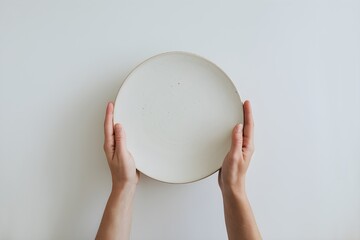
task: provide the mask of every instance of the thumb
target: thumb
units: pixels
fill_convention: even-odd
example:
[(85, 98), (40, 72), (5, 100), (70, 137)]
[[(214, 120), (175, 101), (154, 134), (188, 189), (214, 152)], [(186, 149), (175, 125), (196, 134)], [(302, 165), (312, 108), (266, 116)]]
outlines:
[(243, 135), (243, 125), (241, 124), (237, 124), (234, 128), (232, 132), (232, 142), (231, 146), (230, 153), (233, 157), (237, 158), (241, 156), (242, 156)]
[(119, 154), (127, 153), (125, 152), (127, 151), (126, 144), (126, 139), (125, 132), (122, 125), (118, 123), (115, 126), (115, 151)]

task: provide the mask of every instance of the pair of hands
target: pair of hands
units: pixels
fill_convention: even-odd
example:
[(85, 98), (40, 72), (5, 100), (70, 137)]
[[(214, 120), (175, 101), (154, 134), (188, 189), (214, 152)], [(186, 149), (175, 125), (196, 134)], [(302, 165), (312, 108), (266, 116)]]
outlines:
[[(218, 178), (219, 186), (223, 193), (231, 192), (238, 194), (245, 194), (245, 177), (254, 149), (254, 126), (250, 101), (245, 101), (244, 106), (244, 125), (239, 124), (234, 127), (232, 134), (232, 142), (230, 150), (224, 159), (222, 167), (219, 172)], [(138, 170), (136, 169), (134, 160), (126, 145), (126, 137), (125, 132), (121, 124), (113, 125), (113, 103), (109, 103), (107, 107), (104, 125), (105, 138), (104, 145), (104, 149), (111, 173), (112, 176), (113, 188), (123, 187), (125, 185), (135, 185), (138, 183), (140, 175)]]

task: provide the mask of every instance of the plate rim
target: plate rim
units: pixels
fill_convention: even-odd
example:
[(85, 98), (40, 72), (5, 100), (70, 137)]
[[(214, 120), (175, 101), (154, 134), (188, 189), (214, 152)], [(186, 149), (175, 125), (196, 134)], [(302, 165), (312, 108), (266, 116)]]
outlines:
[[(113, 123), (115, 126), (115, 107), (121, 90), (124, 85), (133, 73), (141, 66), (147, 62), (152, 60), (153, 59), (161, 57), (165, 55), (176, 54), (177, 54), (194, 57), (199, 58), (204, 61), (208, 63), (209, 63), (215, 67), (222, 73), (223, 73), (230, 82), (236, 91), (236, 95), (237, 95), (240, 101), (241, 105), (243, 105), (240, 95), (233, 81), (218, 65), (211, 61), (206, 58), (194, 53), (183, 51), (166, 51), (168, 52), (163, 52), (149, 57), (142, 61), (138, 64), (127, 74), (119, 88), (114, 102)], [(180, 182), (170, 182), (158, 179), (158, 178), (147, 175), (137, 168), (135, 169), (138, 171), (142, 174), (150, 178), (163, 183), (170, 184), (187, 184), (196, 182), (204, 179), (211, 176), (217, 172), (221, 169), (221, 165), (220, 167), (210, 174), (195, 180)], [(136, 167), (136, 162), (134, 159), (135, 165)], [(244, 122), (244, 117), (243, 120)], [(224, 158), (226, 157), (225, 155)]]

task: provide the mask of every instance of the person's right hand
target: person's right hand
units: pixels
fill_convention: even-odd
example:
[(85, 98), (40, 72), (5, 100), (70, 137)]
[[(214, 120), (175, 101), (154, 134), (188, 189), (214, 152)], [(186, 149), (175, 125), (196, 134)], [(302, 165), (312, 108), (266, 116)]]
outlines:
[(252, 114), (251, 106), (249, 101), (245, 101), (243, 106), (244, 110), (244, 125), (240, 124), (236, 125), (233, 130), (232, 135), (232, 141), (231, 148), (224, 160), (222, 167), (219, 172), (218, 179), (219, 184), (221, 191), (225, 194), (229, 192), (239, 194), (245, 194), (245, 176), (252, 156), (254, 151), (254, 124)]

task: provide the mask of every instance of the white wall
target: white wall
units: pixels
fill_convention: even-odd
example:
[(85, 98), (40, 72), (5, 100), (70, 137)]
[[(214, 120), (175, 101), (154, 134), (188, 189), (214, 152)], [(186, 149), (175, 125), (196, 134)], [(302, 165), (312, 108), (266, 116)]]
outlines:
[[(247, 186), (249, 197), (264, 239), (327, 239), (360, 239), (360, 1), (293, 1), (289, 0), (249, 1), (101, 1), (77, 0), (43, 1), (0, 0), (0, 239), (94, 239), (110, 189), (110, 175), (102, 149), (102, 124), (106, 102), (114, 99), (124, 77), (139, 61), (161, 52), (175, 50), (190, 51), (206, 57), (223, 68), (235, 82), (242, 97), (252, 99), (256, 129), (256, 152), (249, 170)], [(136, 194), (132, 234), (132, 239), (226, 239), (222, 208), (222, 201), (215, 176), (199, 182), (185, 185), (167, 185), (142, 176)]]

